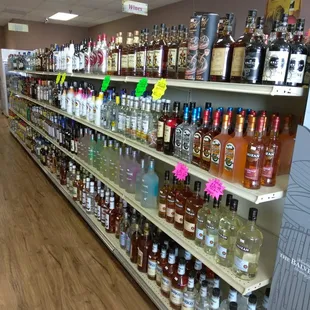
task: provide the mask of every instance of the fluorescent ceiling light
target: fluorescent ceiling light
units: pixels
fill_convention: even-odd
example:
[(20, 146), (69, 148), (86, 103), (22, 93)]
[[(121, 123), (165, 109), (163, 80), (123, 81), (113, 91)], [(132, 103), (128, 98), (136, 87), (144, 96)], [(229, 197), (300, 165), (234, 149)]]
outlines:
[(59, 12), (49, 17), (49, 19), (58, 20), (67, 21), (72, 19), (78, 17), (78, 15), (69, 13)]

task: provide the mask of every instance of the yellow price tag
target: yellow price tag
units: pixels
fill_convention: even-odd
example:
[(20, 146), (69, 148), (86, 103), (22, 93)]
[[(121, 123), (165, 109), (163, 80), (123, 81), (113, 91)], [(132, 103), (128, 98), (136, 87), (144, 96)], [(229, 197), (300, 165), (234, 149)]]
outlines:
[(157, 100), (161, 98), (164, 94), (167, 88), (167, 83), (166, 79), (160, 79), (154, 86), (154, 87), (152, 91), (152, 96), (153, 100)]
[(66, 73), (63, 73), (60, 83), (61, 84), (63, 84), (66, 78)]
[(56, 78), (56, 83), (57, 85), (60, 81), (61, 77), (61, 73), (59, 72)]

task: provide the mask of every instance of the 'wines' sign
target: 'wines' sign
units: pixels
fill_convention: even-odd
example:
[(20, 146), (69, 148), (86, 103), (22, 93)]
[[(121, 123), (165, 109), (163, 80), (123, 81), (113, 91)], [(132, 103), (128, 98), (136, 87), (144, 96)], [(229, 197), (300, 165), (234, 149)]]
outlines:
[(122, 11), (126, 13), (130, 13), (134, 14), (147, 16), (148, 14), (148, 4), (139, 2), (123, 0), (122, 9)]

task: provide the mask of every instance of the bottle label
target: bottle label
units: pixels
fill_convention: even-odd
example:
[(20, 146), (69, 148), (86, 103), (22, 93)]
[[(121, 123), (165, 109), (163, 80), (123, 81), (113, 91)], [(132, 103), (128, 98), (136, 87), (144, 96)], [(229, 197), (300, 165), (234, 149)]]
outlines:
[(181, 306), (182, 304), (183, 297), (183, 293), (182, 291), (175, 288), (171, 288), (170, 297), (170, 299), (171, 303), (172, 303), (177, 306)]
[(118, 65), (118, 53), (113, 53), (112, 55), (112, 59), (111, 70), (112, 72), (116, 72), (118, 68), (117, 69)]
[(178, 126), (175, 131), (175, 149), (177, 149), (181, 150), (182, 144), (182, 129)]
[(249, 266), (249, 262), (242, 259), (236, 256), (234, 258), (234, 263), (237, 269), (244, 272), (248, 272)]
[(200, 158), (201, 152), (201, 135), (200, 133), (196, 133), (194, 134), (193, 147), (193, 156), (199, 158)]
[(215, 296), (212, 296), (211, 299), (211, 309), (219, 309), (220, 303), (220, 298)]
[(210, 74), (216, 76), (225, 76), (226, 74), (226, 62), (230, 48), (229, 47), (225, 47), (223, 48), (214, 48), (212, 51), (212, 58), (211, 65)]
[(212, 142), (211, 153), (211, 160), (213, 164), (218, 165), (219, 165), (220, 159), (221, 147), (221, 143), (218, 139), (214, 139)]
[(148, 272), (147, 270), (148, 275), (152, 277), (156, 276), (156, 261), (152, 260), (149, 260), (148, 263)]
[(248, 302), (247, 309), (248, 310), (256, 310), (257, 308), (256, 304), (249, 304)]
[(284, 83), (288, 64), (289, 52), (287, 51), (269, 51), (269, 48), (266, 55), (263, 77), (263, 80), (266, 81), (280, 82)]
[(157, 282), (161, 282), (162, 276), (163, 271), (161, 266), (158, 264), (157, 263), (156, 270), (156, 280)]
[(124, 53), (121, 57), (122, 65), (122, 69), (128, 69), (128, 55), (124, 55)]
[(182, 149), (186, 151), (187, 152), (188, 152), (190, 148), (191, 138), (191, 133), (189, 129), (185, 129), (183, 132), (183, 138)]
[(175, 209), (167, 207), (166, 210), (166, 217), (174, 218), (175, 210)]
[(217, 247), (217, 253), (219, 257), (226, 259), (227, 255), (227, 249), (218, 244)]
[(303, 54), (291, 54), (290, 58), (289, 67), (287, 78), (287, 82), (292, 83), (296, 83), (300, 84), (303, 82), (303, 78), (307, 60), (307, 55)]
[(149, 118), (145, 116), (144, 116), (142, 120), (142, 137), (145, 141), (146, 140), (148, 132), (149, 132)]
[(202, 159), (207, 162), (210, 162), (211, 158), (211, 137), (208, 135), (206, 135), (203, 139), (203, 148)]
[(305, 71), (303, 83), (305, 85), (309, 85), (310, 83), (310, 56), (307, 57), (307, 58)]
[(86, 208), (88, 212), (91, 212), (92, 199), (89, 197), (87, 197)]
[(204, 233), (203, 229), (201, 229), (197, 228), (196, 231), (196, 239), (203, 240), (204, 238)]
[(228, 142), (225, 148), (224, 168), (224, 169), (228, 171), (232, 171), (234, 166), (235, 152), (235, 148), (233, 144)]
[(168, 70), (174, 71), (176, 70), (177, 60), (177, 49), (175, 48), (170, 48), (168, 52)]
[(171, 127), (166, 125), (164, 131), (164, 142), (166, 143), (170, 143), (171, 135)]
[(184, 223), (184, 229), (189, 232), (194, 233), (195, 231), (196, 226), (195, 223), (191, 223), (185, 220)]
[(237, 302), (237, 291), (230, 290), (229, 293), (228, 298), (229, 302)]
[(243, 68), (245, 55), (245, 47), (235, 47), (233, 50), (233, 57), (231, 71), (231, 76), (234, 77), (241, 77), (243, 72)]
[(187, 62), (187, 47), (181, 47), (179, 48), (178, 57), (178, 72), (184, 72), (186, 70)]
[(129, 54), (128, 57), (128, 68), (132, 69), (136, 68), (136, 58), (135, 56), (137, 55), (133, 54)]
[(210, 247), (214, 247), (215, 245), (215, 240), (214, 236), (210, 235), (206, 235), (206, 237), (205, 242), (206, 246)]
[(161, 49), (159, 50), (154, 50), (153, 53), (153, 69), (157, 70), (161, 70), (162, 66), (163, 56), (162, 58), (163, 54), (163, 50)]
[(159, 211), (163, 213), (166, 213), (166, 204), (164, 203), (159, 203)]
[(183, 224), (184, 218), (184, 216), (175, 212), (174, 219), (175, 222), (179, 224)]
[(170, 293), (171, 281), (168, 277), (164, 276), (162, 276), (161, 284), (161, 288), (164, 292), (168, 293), (169, 291)]
[(246, 51), (244, 61), (243, 74), (243, 78), (248, 81), (256, 81), (260, 78), (260, 74), (261, 68), (264, 64), (260, 63), (261, 56), (261, 49), (258, 49), (258, 50), (254, 52)]
[(194, 310), (195, 306), (195, 298), (191, 296), (187, 296), (186, 292), (184, 295), (182, 307), (182, 310)]
[(78, 193), (78, 191), (77, 187), (73, 187), (73, 198), (77, 198), (78, 194), (77, 196)]
[(139, 247), (138, 250), (137, 265), (140, 267), (144, 266), (143, 265), (143, 253), (140, 249)]
[(164, 134), (164, 122), (160, 121), (158, 121), (158, 127), (157, 134), (157, 138), (163, 138)]
[(152, 69), (153, 67), (153, 60), (154, 52), (152, 51), (147, 51), (146, 56), (146, 68), (148, 69)]

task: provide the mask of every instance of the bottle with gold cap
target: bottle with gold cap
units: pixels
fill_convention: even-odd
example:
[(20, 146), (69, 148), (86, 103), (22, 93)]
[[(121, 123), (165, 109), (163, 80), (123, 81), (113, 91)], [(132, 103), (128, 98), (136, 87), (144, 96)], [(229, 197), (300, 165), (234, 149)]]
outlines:
[(223, 157), (223, 169), (222, 178), (230, 182), (242, 184), (244, 175), (244, 171), (245, 165), (248, 142), (243, 136), (244, 116), (238, 115), (235, 129), (235, 133), (234, 137), (228, 140), (225, 145), (225, 153)]
[(256, 119), (254, 115), (249, 115), (248, 118), (248, 122), (245, 135), (245, 139), (249, 142), (248, 143), (254, 139), (255, 133), (255, 123)]

